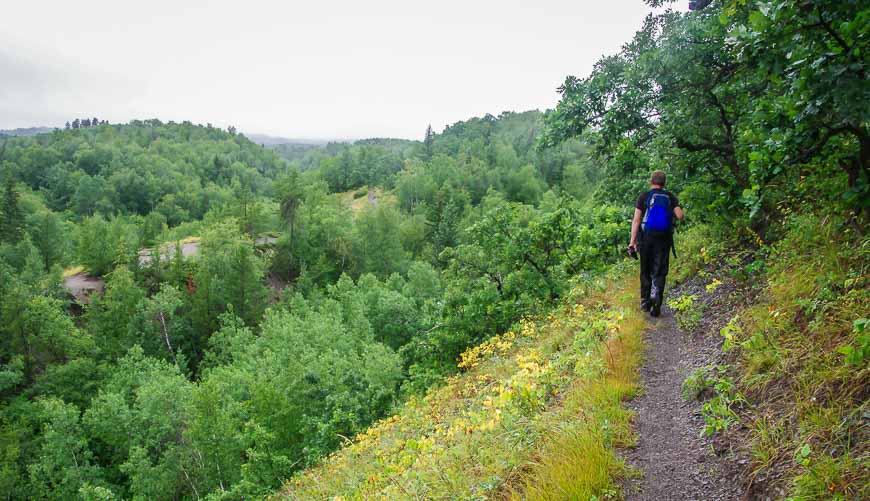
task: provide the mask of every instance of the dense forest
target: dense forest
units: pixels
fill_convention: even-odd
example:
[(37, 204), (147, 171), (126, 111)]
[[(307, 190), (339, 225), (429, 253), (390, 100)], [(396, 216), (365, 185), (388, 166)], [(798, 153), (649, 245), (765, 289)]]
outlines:
[[(406, 399), (455, 372), (461, 352), (527, 315), (544, 311), (565, 292), (567, 276), (594, 272), (619, 253), (617, 233), (629, 210), (594, 202), (597, 167), (580, 140), (542, 151), (535, 147), (544, 116), (537, 111), (471, 119), (415, 141), (376, 139), (288, 151), (265, 149), (230, 130), (152, 120), (118, 124), (100, 122), (28, 137), (9, 138), (3, 145), (2, 279), (2, 491), (14, 498), (29, 495), (64, 499), (105, 495), (165, 499), (216, 493), (230, 497), (269, 492), (295, 470), (306, 467)], [(105, 290), (79, 302), (63, 285), (72, 272), (105, 282)], [(181, 241), (196, 241), (196, 256), (180, 252)]]
[[(825, 401), (858, 402), (863, 394), (854, 390), (870, 359), (866, 337), (854, 337), (850, 324), (867, 304), (866, 276), (870, 115), (867, 70), (870, 10), (862, 1), (721, 1), (695, 12), (652, 15), (620, 52), (602, 58), (587, 77), (567, 77), (555, 110), (485, 115), (422, 134), (420, 141), (378, 138), (348, 143), (262, 147), (233, 130), (148, 119), (117, 125), (94, 119), (45, 134), (0, 138), (0, 491), (6, 499), (244, 499), (273, 492), (295, 473), (317, 464), (349, 439), (468, 368), (459, 366), (467, 350), (554, 310), (577, 282), (595, 277), (623, 256), (633, 204), (653, 169), (665, 169), (697, 235), (714, 242), (704, 249), (749, 248), (749, 279), (757, 279), (771, 257), (800, 266), (803, 245), (779, 246), (832, 229), (830, 274), (818, 277), (818, 295), (796, 298), (800, 328), (825, 323), (848, 324), (848, 371), (827, 372)], [(64, 285), (75, 274), (104, 282), (104, 289), (82, 300)], [(848, 450), (831, 460), (854, 476), (854, 455)], [(181, 251), (191, 241), (197, 246), (193, 256)]]

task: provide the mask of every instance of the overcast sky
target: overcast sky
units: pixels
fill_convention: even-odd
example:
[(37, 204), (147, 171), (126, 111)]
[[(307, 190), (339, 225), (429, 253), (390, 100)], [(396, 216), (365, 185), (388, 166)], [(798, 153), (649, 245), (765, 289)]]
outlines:
[(586, 75), (600, 55), (614, 52), (636, 32), (649, 9), (642, 0), (468, 0), (262, 1), (151, 0), (146, 2), (97, 0), (61, 1), (10, 1), (0, 8), (0, 128), (58, 126), (75, 117), (93, 116), (119, 123), (140, 117), (234, 126), (245, 132), (308, 138), (357, 138), (382, 136), (420, 138), (429, 122), (439, 131), (447, 124), (482, 114), (552, 108), (558, 99), (555, 90), (568, 74)]

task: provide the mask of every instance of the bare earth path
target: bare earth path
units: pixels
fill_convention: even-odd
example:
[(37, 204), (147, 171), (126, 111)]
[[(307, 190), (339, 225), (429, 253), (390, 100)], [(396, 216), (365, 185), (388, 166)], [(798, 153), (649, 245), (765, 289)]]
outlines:
[(695, 368), (710, 363), (716, 356), (716, 341), (683, 333), (677, 326), (671, 312), (665, 309), (661, 318), (651, 320), (652, 325), (645, 334), (646, 350), (645, 364), (641, 371), (643, 390), (640, 396), (628, 403), (628, 407), (637, 412), (635, 425), (639, 438), (637, 447), (623, 452), (626, 462), (641, 473), (639, 477), (627, 481), (625, 487), (626, 500), (674, 501), (679, 500), (728, 500), (743, 499), (741, 483), (726, 459), (715, 455), (710, 440), (699, 437), (703, 424), (699, 402), (686, 402), (681, 395), (681, 387), (686, 375)]

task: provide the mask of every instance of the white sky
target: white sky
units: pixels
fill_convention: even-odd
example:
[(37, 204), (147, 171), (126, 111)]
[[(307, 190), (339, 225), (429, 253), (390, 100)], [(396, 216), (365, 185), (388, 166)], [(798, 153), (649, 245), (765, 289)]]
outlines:
[(235, 126), (242, 131), (301, 138), (421, 137), (428, 123), (440, 131), (445, 125), (482, 114), (552, 108), (558, 99), (555, 90), (568, 74), (586, 75), (601, 55), (614, 52), (633, 36), (650, 10), (642, 0), (457, 0), (264, 1), (149, 0), (144, 2), (119, 0), (39, 1), (12, 1), (0, 7), (0, 128), (59, 126), (75, 117), (93, 116), (119, 123), (140, 117)]

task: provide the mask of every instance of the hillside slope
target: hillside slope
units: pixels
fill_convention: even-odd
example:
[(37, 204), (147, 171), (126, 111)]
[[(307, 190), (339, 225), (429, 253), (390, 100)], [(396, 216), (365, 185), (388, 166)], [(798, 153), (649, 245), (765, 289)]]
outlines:
[[(681, 236), (683, 258), (676, 262), (666, 317), (651, 323), (636, 309), (633, 262), (620, 264), (592, 285), (576, 286), (563, 306), (545, 318), (522, 321), (519, 327), (466, 351), (461, 358), (462, 372), (420, 399), (413, 399), (315, 467), (296, 474), (274, 499), (586, 499), (593, 498), (660, 499), (665, 492), (677, 499), (697, 499), (701, 492), (713, 499), (866, 499), (869, 459), (866, 434), (868, 347), (865, 328), (868, 304), (866, 237), (851, 230), (848, 220), (795, 215), (783, 241), (772, 247), (751, 248), (713, 239), (708, 228), (696, 226)], [(638, 371), (645, 350), (643, 398), (625, 403), (641, 389)]]
[(547, 318), (523, 320), (515, 329), (464, 352), (460, 364), (464, 371), (420, 398), (415, 398), (328, 457), (321, 465), (294, 476), (276, 498), (319, 499), (335, 496), (341, 499), (466, 499), (492, 497), (542, 498), (555, 491), (576, 499), (616, 492), (613, 477), (621, 467), (612, 450), (613, 445), (631, 443), (630, 414), (621, 407), (621, 400), (635, 392), (636, 369), (640, 360), (640, 333), (646, 324), (634, 307), (634, 283), (624, 271), (615, 271), (606, 287), (603, 282), (576, 286), (566, 303)]

